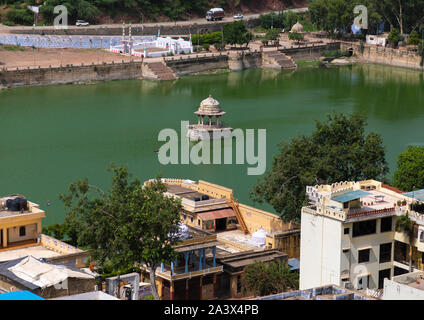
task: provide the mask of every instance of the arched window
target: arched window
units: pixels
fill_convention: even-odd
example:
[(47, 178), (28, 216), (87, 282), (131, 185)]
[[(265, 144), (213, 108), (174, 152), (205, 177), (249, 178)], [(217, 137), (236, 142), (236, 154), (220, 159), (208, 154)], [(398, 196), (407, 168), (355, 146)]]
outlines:
[(26, 230), (25, 226), (21, 226), (19, 229), (19, 235), (21, 236), (25, 236), (26, 234)]

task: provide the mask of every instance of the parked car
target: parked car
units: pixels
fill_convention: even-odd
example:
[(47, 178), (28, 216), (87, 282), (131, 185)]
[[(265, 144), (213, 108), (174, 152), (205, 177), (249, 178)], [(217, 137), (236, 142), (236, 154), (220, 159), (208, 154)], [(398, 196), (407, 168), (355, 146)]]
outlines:
[(83, 20), (77, 20), (76, 22), (76, 26), (89, 26), (89, 23)]
[(240, 13), (239, 13), (235, 15), (234, 16), (233, 18), (238, 20), (239, 19), (243, 19), (244, 16)]

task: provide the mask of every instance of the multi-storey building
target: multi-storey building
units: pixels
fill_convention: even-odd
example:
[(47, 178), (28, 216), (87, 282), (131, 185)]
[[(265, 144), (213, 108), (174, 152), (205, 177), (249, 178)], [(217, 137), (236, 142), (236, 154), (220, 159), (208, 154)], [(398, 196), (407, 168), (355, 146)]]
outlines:
[(308, 186), (306, 191), (310, 201), (310, 205), (303, 207), (301, 217), (300, 283), (300, 290), (329, 284), (333, 284), (356, 289), (382, 289), (384, 285), (384, 279), (399, 275), (409, 271), (408, 255), (410, 242), (408, 236), (400, 230), (396, 231), (396, 222), (398, 217), (407, 213), (414, 223), (415, 236), (412, 240), (413, 254), (413, 269), (422, 269), (424, 253), (424, 215), (411, 210), (411, 205), (419, 202), (420, 191), (412, 193), (406, 193), (373, 180), (356, 182), (341, 182), (330, 185)]

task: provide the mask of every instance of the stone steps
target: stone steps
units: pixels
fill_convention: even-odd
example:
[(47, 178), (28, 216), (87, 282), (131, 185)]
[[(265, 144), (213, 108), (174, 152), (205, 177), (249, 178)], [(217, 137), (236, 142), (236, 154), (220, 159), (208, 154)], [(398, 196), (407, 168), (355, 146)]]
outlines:
[(298, 67), (297, 66), (293, 59), (285, 54), (279, 51), (270, 51), (266, 52), (263, 52), (263, 60), (264, 66), (272, 66), (278, 68), (278, 67), (282, 69), (295, 69)]
[(170, 68), (163, 62), (148, 62), (147, 65), (150, 71), (154, 74), (156, 79), (159, 80), (172, 80), (177, 79), (176, 75), (174, 73), (171, 68)]

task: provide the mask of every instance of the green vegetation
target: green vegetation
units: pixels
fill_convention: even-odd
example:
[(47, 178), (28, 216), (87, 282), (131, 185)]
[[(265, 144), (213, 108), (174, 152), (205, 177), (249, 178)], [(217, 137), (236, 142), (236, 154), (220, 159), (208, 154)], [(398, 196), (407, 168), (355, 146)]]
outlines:
[(302, 39), (303, 41), (304, 37), (302, 33), (294, 32), (290, 32), (289, 35), (289, 39), (297, 42), (298, 44)]
[(356, 15), (353, 10), (356, 5), (363, 5), (367, 8), (368, 18), (368, 33), (375, 34), (380, 21), (384, 22), (388, 25), (399, 30), (400, 34), (417, 30), (423, 27), (424, 21), (422, 18), (422, 12), (424, 12), (424, 0), (406, 0), (402, 1), (394, 0), (367, 0), (363, 1), (356, 0), (352, 1), (344, 0), (313, 0), (309, 6), (309, 11), (312, 23), (318, 28), (327, 31), (331, 36), (339, 37), (345, 31), (349, 32), (353, 21)]
[(301, 23), (306, 31), (315, 31), (316, 29), (311, 22), (309, 13), (303, 13), (287, 12), (285, 13), (275, 13), (263, 14), (259, 16), (260, 21), (260, 25), (254, 29), (257, 32), (265, 32), (272, 27), (280, 30), (284, 28), (288, 32), (296, 22)]
[(210, 45), (216, 43), (221, 43), (222, 41), (222, 32), (214, 32), (212, 33), (198, 34), (194, 34), (192, 37), (192, 41), (193, 45), (201, 45), (208, 44)]
[(410, 35), (410, 37), (408, 39), (408, 43), (414, 45), (418, 45), (421, 41), (419, 34), (417, 31), (418, 30), (414, 30)]
[(347, 50), (342, 51), (338, 50), (333, 50), (335, 51), (324, 51), (322, 52), (322, 56), (329, 58), (332, 57), (336, 58), (338, 57), (345, 56), (349, 53), (348, 52)]
[(253, 264), (248, 266), (246, 269), (243, 280), (245, 288), (250, 291), (253, 291), (255, 295), (263, 296), (287, 291), (291, 289), (298, 289), (298, 274), (290, 272), (290, 268), (281, 262), (277, 263), (271, 262), (268, 264), (258, 261)]
[(388, 42), (395, 46), (396, 46), (401, 39), (401, 36), (398, 29), (394, 28), (393, 28), (390, 32), (388, 36)]
[(146, 186), (141, 185), (138, 179), (129, 180), (130, 176), (127, 168), (112, 166), (108, 169), (113, 173), (112, 182), (110, 190), (105, 191), (96, 186), (90, 185), (87, 179), (81, 179), (69, 185), (69, 194), (59, 196), (68, 211), (65, 218), (66, 229), (69, 237), (79, 245), (88, 248), (94, 261), (104, 270), (124, 270), (139, 265), (145, 265), (150, 274), (153, 296), (158, 299), (157, 289), (155, 283), (155, 272), (161, 262), (168, 263), (175, 259), (176, 255), (173, 247), (179, 240), (177, 234), (180, 217), (181, 201), (162, 195), (166, 188), (158, 179)]
[(389, 171), (385, 158), (385, 152), (381, 136), (373, 132), (365, 133), (366, 120), (362, 115), (354, 113), (348, 116), (340, 113), (335, 113), (328, 116), (326, 121), (322, 122), (317, 121), (315, 130), (311, 136), (300, 135), (289, 142), (283, 141), (279, 146), (280, 152), (274, 157), (272, 168), (254, 187), (251, 193), (252, 200), (262, 203), (264, 201), (268, 202), (284, 220), (300, 220), (301, 207), (308, 203), (305, 192), (306, 186), (321, 184), (329, 184), (341, 181), (356, 181), (368, 179), (376, 179), (383, 180), (384, 175)]
[(236, 44), (242, 45), (245, 44), (246, 46), (253, 37), (251, 33), (247, 31), (245, 24), (241, 21), (235, 21), (237, 22), (228, 23), (223, 26), (223, 30), (224, 42), (227, 44), (235, 45)]
[(267, 42), (267, 44), (270, 40), (273, 44), (274, 45), (278, 44), (278, 40), (280, 35), (280, 30), (278, 29), (270, 29), (266, 31), (265, 39)]
[(6, 14), (5, 18), (3, 19), (2, 23), (9, 26), (18, 25), (24, 25), (28, 26), (33, 25), (34, 21), (34, 15), (30, 10), (26, 8), (22, 8), (18, 7), (19, 8), (13, 8), (7, 11)]
[(398, 188), (402, 190), (407, 191), (413, 190), (414, 187), (419, 189), (424, 188), (424, 146), (408, 146), (408, 148), (403, 152), (399, 154), (397, 164), (397, 169), (394, 173), (394, 178), (393, 185)]
[(296, 63), (297, 64), (299, 68), (306, 67), (318, 67), (321, 63), (321, 61), (319, 60), (297, 60)]
[(1, 48), (8, 51), (25, 51), (25, 48), (20, 46), (10, 45), (0, 45), (0, 49)]

